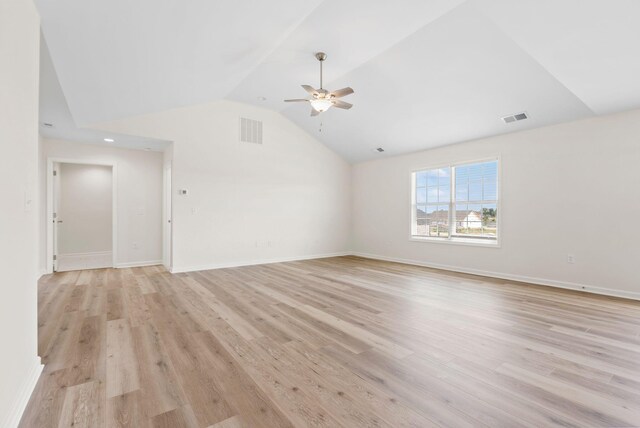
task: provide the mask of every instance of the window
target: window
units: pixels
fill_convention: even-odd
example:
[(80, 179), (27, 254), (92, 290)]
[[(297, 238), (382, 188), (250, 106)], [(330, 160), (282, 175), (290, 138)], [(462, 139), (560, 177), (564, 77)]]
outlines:
[(412, 238), (430, 238), (449, 241), (496, 243), (498, 234), (498, 160), (484, 161), (486, 162), (462, 164), (414, 172), (412, 176)]

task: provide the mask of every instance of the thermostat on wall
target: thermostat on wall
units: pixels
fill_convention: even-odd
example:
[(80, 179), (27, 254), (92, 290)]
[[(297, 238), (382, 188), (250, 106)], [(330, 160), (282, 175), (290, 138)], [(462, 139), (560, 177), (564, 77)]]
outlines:
[(178, 189), (178, 194), (183, 195), (187, 195), (187, 190), (185, 189), (180, 189), (179, 191)]

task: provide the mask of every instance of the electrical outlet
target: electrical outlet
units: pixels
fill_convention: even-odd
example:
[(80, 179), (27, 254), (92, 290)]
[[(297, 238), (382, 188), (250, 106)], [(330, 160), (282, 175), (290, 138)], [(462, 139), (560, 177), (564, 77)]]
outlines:
[(576, 262), (576, 258), (574, 254), (568, 254), (567, 257), (567, 263), (572, 264), (574, 264)]

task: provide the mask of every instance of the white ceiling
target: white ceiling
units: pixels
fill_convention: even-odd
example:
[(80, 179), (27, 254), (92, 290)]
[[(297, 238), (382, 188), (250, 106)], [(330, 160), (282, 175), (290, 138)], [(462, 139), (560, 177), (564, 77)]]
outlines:
[[(640, 0), (538, 0), (530, 2), (507, 0), (307, 0), (192, 0), (183, 3), (176, 0), (83, 0), (36, 0), (42, 16), (43, 30), (73, 121), (82, 126), (129, 116), (225, 98), (278, 110), (351, 162), (419, 150), (462, 141), (640, 107), (640, 57), (636, 54), (640, 35)], [(312, 54), (320, 49), (328, 53), (325, 69), (325, 88), (334, 89), (350, 85), (357, 92), (344, 100), (355, 103), (350, 111), (332, 109), (318, 117), (309, 117), (309, 107), (303, 104), (283, 104), (282, 99), (306, 96), (299, 84), (318, 85), (318, 65)], [(499, 118), (526, 110), (531, 119), (506, 125)], [(385, 149), (383, 156), (372, 151), (377, 146)]]
[[(61, 88), (45, 41), (41, 39), (40, 66), (40, 100), (39, 105), (40, 127), (40, 134), (46, 138), (57, 139), (92, 144), (141, 150), (162, 151), (169, 146), (171, 142), (137, 136), (132, 136), (90, 129), (78, 128), (69, 110), (65, 97)], [(107, 138), (115, 140), (108, 143), (103, 140)], [(49, 128), (45, 123), (54, 126)]]

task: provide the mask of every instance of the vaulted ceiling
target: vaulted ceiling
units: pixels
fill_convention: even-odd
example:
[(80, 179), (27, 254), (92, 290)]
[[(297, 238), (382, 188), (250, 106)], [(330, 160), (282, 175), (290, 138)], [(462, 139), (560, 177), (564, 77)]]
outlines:
[[(352, 163), (381, 156), (372, 149), (383, 146), (386, 155), (404, 153), (442, 145), (640, 107), (640, 56), (636, 55), (640, 36), (640, 0), (547, 0), (525, 1), (503, 0), (268, 0), (135, 0), (36, 0), (42, 17), (43, 33), (51, 54), (52, 68), (43, 71), (57, 76), (64, 99), (74, 123), (80, 128), (95, 123), (221, 99), (230, 99), (278, 110)], [(286, 104), (281, 100), (306, 96), (299, 84), (318, 86), (318, 65), (312, 54), (318, 51), (326, 51), (325, 88), (333, 89), (351, 85), (356, 93), (345, 99), (355, 105), (350, 111), (332, 109), (317, 117), (310, 117), (307, 104)], [(526, 111), (530, 119), (505, 125), (500, 117)], [(57, 110), (53, 101), (41, 115), (44, 121)]]

